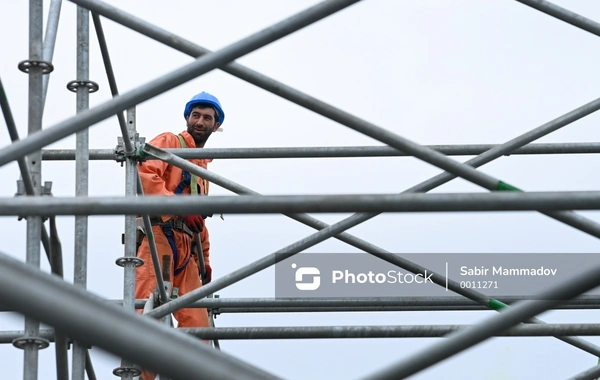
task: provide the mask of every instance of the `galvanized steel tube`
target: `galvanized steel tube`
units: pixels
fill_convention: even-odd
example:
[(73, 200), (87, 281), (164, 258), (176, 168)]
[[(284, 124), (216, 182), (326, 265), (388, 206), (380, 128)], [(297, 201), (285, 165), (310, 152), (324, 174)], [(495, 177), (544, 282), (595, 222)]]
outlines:
[(545, 0), (517, 0), (517, 1), (565, 22), (598, 36), (600, 36), (600, 23), (592, 20), (566, 9)]
[[(75, 217), (74, 284), (86, 289), (87, 283), (88, 224), (87, 216), (79, 215)], [(89, 80), (89, 11), (82, 7), (77, 7), (77, 81), (84, 83)], [(89, 129), (84, 129), (76, 132), (76, 172), (75, 193), (76, 197), (84, 197), (88, 195), (89, 179), (88, 175), (89, 165)], [(85, 380), (86, 346), (77, 341), (73, 343), (72, 364), (72, 380)], [(85, 86), (79, 85), (76, 90), (76, 110), (78, 114), (89, 109), (89, 89)]]
[[(62, 3), (62, 0), (51, 0), (47, 21), (45, 37), (43, 43), (43, 60), (50, 63), (52, 63), (55, 46), (59, 22)], [(43, 102), (45, 105), (45, 99), (46, 99), (50, 74), (46, 74), (43, 78)]]
[(89, 380), (97, 380), (90, 354), (89, 355), (89, 350), (90, 349), (86, 350), (86, 372), (88, 379)]
[[(125, 260), (123, 264), (124, 274), (123, 305), (126, 311), (135, 312), (135, 271), (136, 265), (134, 261), (126, 260), (136, 257), (136, 215), (125, 215), (124, 238), (124, 254)], [(137, 161), (132, 156), (126, 160), (125, 191), (126, 197), (135, 198), (137, 194)], [(136, 135), (136, 117), (135, 108), (131, 108), (127, 110), (127, 126), (123, 140), (129, 142), (128, 146), (133, 147), (130, 138)], [(132, 373), (126, 372), (122, 374), (121, 378), (125, 380), (132, 380)], [(121, 364), (122, 367), (131, 367), (134, 365), (124, 358)]]
[(600, 364), (593, 367), (592, 367), (585, 371), (567, 379), (568, 380), (596, 380), (600, 374)]
[[(504, 310), (481, 323), (448, 336), (445, 340), (429, 348), (421, 350), (398, 362), (366, 377), (370, 380), (390, 380), (408, 377), (426, 368), (485, 340), (490, 337), (529, 319), (563, 301), (559, 300), (572, 298), (579, 295), (600, 285), (600, 265), (594, 268), (588, 269), (579, 276), (564, 282), (540, 294), (539, 300), (525, 301)], [(543, 324), (539, 328), (543, 328)]]
[[(392, 325), (388, 326), (293, 326), (259, 327), (179, 328), (177, 331), (205, 340), (217, 339), (222, 340), (268, 340), (291, 339), (352, 339), (375, 338), (441, 338), (453, 333), (475, 327), (475, 325), (405, 325), (399, 326)], [(583, 336), (600, 336), (600, 325), (594, 323), (578, 324), (521, 324), (502, 331), (495, 332), (492, 336), (499, 337), (550, 337), (576, 335)], [(21, 335), (23, 331), (2, 331), (0, 335), (0, 344), (9, 343), (16, 337)], [(53, 337), (54, 329), (45, 329), (40, 331), (41, 336), (47, 336), (50, 341)]]
[[(291, 147), (259, 148), (221, 148), (183, 149), (176, 148), (164, 150), (182, 158), (188, 159), (197, 158), (230, 159), (275, 159), (298, 158), (333, 158), (356, 157), (408, 157), (409, 155), (394, 148), (382, 146), (347, 146), (345, 147)], [(592, 142), (582, 143), (550, 143), (530, 144), (504, 155), (520, 155), (582, 154), (595, 154), (600, 153), (600, 143)], [(499, 145), (496, 144), (466, 144), (464, 145), (425, 145), (448, 156), (478, 155)], [(71, 149), (43, 149), (41, 159), (51, 161), (66, 161), (75, 159), (75, 151)], [(115, 149), (90, 149), (90, 160), (117, 160)]]
[[(239, 340), (265, 340), (288, 339), (349, 339), (372, 338), (425, 338), (446, 337), (450, 334), (476, 327), (472, 325), (411, 325), (409, 326), (304, 326), (298, 327), (294, 326), (260, 327), (232, 327), (210, 328), (180, 328), (179, 330), (200, 339)], [(513, 337), (550, 337), (576, 335), (587, 336), (600, 336), (600, 324), (528, 324), (516, 326), (504, 331), (495, 331), (492, 336)]]
[[(276, 379), (277, 377), (222, 352), (214, 350), (199, 340), (176, 331), (161, 324), (154, 320), (126, 311), (120, 306), (108, 304), (105, 300), (65, 281), (24, 264), (0, 252), (0, 267), (4, 269), (0, 281), (0, 299), (20, 313), (31, 316), (57, 329), (64, 331), (74, 339), (99, 347), (120, 357), (124, 357), (154, 371), (179, 379), (217, 380), (253, 380)], [(168, 353), (177, 352), (177, 355), (164, 355)], [(29, 286), (21, 286), (25, 280)]]
[[(104, 66), (112, 96), (114, 97), (119, 94), (115, 76), (110, 57), (107, 44), (103, 30), (102, 24), (100, 18), (97, 13), (92, 13), (92, 17), (98, 40), (104, 65)], [(127, 126), (122, 112), (117, 112), (117, 115), (126, 153), (133, 153), (134, 147), (131, 140), (127, 138)]]
[[(30, 136), (40, 132), (42, 128), (43, 102), (43, 80), (42, 67), (32, 64), (29, 69), (29, 95), (28, 99), (29, 107), (28, 133)], [(43, 26), (43, 0), (29, 0), (29, 58), (31, 62), (43, 60), (42, 46)], [(34, 268), (40, 268), (40, 245), (43, 222), (41, 217), (27, 215), (27, 225), (26, 262)], [(23, 376), (24, 380), (38, 380), (38, 361), (39, 353), (37, 343), (25, 343), (24, 348), (24, 365)], [(27, 157), (34, 189), (36, 194), (41, 194), (42, 168), (41, 151), (33, 151)], [(25, 331), (24, 338), (34, 339), (38, 337), (39, 329), (39, 321), (31, 317), (25, 316)]]
[[(382, 311), (407, 311), (458, 310), (490, 310), (489, 308), (464, 297), (452, 296), (434, 297), (366, 298), (338, 299), (305, 298), (283, 299), (257, 298), (205, 298), (194, 302), (186, 307), (199, 308), (218, 309), (218, 313), (274, 312), (279, 313), (308, 311), (323, 312)], [(600, 296), (586, 295), (562, 303), (553, 307), (557, 309), (600, 309)], [(497, 301), (510, 305), (531, 298), (523, 296), (497, 297)], [(147, 299), (135, 299), (135, 309), (143, 309), (148, 301)], [(0, 312), (15, 311), (5, 305), (0, 304)], [(108, 303), (123, 305), (123, 300), (109, 300)]]
[[(135, 295), (135, 262), (126, 262), (124, 265), (124, 306), (126, 310), (134, 311)], [(136, 219), (135, 215), (125, 215), (125, 238), (124, 251), (126, 259), (136, 257)], [(126, 197), (135, 198), (137, 194), (137, 171), (136, 167), (137, 163), (133, 158), (126, 161)], [(135, 108), (127, 110), (127, 118), (129, 122), (129, 136), (134, 136), (136, 127), (135, 120)]]
[(573, 209), (582, 210), (600, 210), (600, 191), (574, 191), (572, 192), (540, 192), (518, 193), (513, 192), (471, 193), (399, 194), (369, 194), (287, 195), (276, 195), (212, 196), (208, 197), (164, 196), (138, 197), (134, 199), (127, 199), (123, 197), (54, 197), (45, 199), (29, 196), (14, 198), (0, 197), (0, 215), (6, 216), (21, 215), (49, 216), (57, 215), (136, 215), (141, 213), (157, 215), (166, 214), (190, 215), (195, 214), (258, 214), (311, 212), (316, 213), (337, 213), (357, 211), (368, 212), (455, 212), (500, 211), (555, 210)]

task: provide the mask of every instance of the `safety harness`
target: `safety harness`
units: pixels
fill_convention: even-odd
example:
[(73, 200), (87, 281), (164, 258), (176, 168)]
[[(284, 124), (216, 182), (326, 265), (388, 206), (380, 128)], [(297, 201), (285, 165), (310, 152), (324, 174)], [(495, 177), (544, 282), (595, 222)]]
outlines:
[[(180, 219), (176, 219), (166, 223), (158, 223), (161, 227), (164, 234), (168, 241), (173, 253), (173, 265), (176, 266), (178, 262), (178, 250), (175, 242), (173, 230), (174, 228), (185, 232), (193, 237), (194, 235), (187, 225)], [(192, 195), (198, 195), (198, 183), (199, 177), (184, 170), (182, 173), (182, 178), (175, 191), (175, 195), (181, 195), (186, 187), (190, 187), (190, 191)], [(191, 253), (184, 264), (178, 268), (174, 267), (174, 275), (177, 275), (183, 271), (187, 266), (191, 258)], [(187, 145), (182, 135), (178, 135), (181, 147), (182, 148), (187, 148)], [(204, 180), (204, 190), (207, 186), (206, 180)], [(180, 226), (176, 225), (180, 223)]]

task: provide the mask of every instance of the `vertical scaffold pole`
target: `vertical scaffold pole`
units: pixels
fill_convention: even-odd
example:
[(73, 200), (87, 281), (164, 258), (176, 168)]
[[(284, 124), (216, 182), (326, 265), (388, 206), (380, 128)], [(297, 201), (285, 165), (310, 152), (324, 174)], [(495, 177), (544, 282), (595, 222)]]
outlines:
[[(132, 258), (137, 257), (136, 246), (136, 217), (132, 215), (125, 215), (125, 228), (124, 249), (125, 257), (130, 258), (124, 262), (124, 308), (135, 311), (135, 267), (136, 262)], [(126, 149), (127, 153), (125, 183), (126, 184), (125, 193), (126, 197), (136, 197), (137, 193), (137, 174), (136, 161), (133, 155), (135, 151), (137, 137), (136, 126), (136, 111), (134, 107), (127, 110), (127, 135), (123, 136), (124, 139), (129, 139), (130, 145), (125, 142), (125, 146), (131, 146), (131, 152)]]
[[(89, 83), (89, 11), (82, 7), (77, 6), (77, 80), (71, 83), (69, 89), (76, 92), (76, 109), (77, 113), (83, 112), (89, 108), (89, 87), (85, 84)], [(86, 288), (87, 284), (87, 260), (88, 238), (88, 216), (75, 216), (74, 284)], [(89, 128), (76, 133), (76, 196), (88, 196), (88, 189), (89, 145)], [(72, 380), (85, 380), (85, 367), (87, 347), (79, 342), (73, 342)]]
[[(123, 304), (126, 310), (135, 311), (135, 269), (136, 263), (133, 261), (124, 261), (124, 295)], [(136, 218), (132, 215), (125, 215), (125, 257), (130, 260), (136, 257)], [(135, 197), (137, 193), (137, 171), (135, 157), (129, 157), (126, 163), (126, 196)], [(135, 147), (136, 128), (135, 119), (136, 119), (135, 108), (127, 109), (127, 123), (128, 137)], [(121, 379), (128, 380), (133, 378), (133, 373), (123, 375)]]
[[(125, 215), (124, 238), (124, 256), (116, 260), (116, 264), (124, 268), (124, 278), (123, 307), (131, 312), (135, 312), (135, 268), (144, 262), (137, 258), (136, 231), (137, 227), (135, 215)], [(138, 175), (136, 165), (136, 160), (133, 154), (137, 145), (136, 118), (135, 107), (127, 110), (126, 134), (123, 138), (123, 144), (126, 152), (125, 197), (135, 197), (137, 194), (137, 179)], [(142, 372), (126, 359), (122, 359), (121, 366), (113, 371), (114, 376), (119, 376), (124, 380), (131, 380)], [(128, 138), (128, 142), (124, 141)]]
[[(29, 74), (29, 90), (28, 131), (30, 135), (42, 130), (42, 123), (43, 105), (42, 101), (43, 93), (43, 76), (44, 70), (42, 50), (43, 38), (43, 0), (30, 0), (29, 5), (29, 60), (22, 62), (18, 67)], [(39, 349), (47, 347), (49, 343), (39, 337), (39, 321), (26, 316), (24, 336), (13, 341), (14, 346), (24, 349), (24, 367), (23, 376), (24, 380), (37, 380), (38, 374), (38, 367)], [(26, 262), (36, 268), (40, 268), (40, 259), (42, 228), (43, 221), (41, 217), (28, 216), (27, 224)], [(41, 179), (41, 149), (28, 155), (28, 163), (34, 188), (35, 194), (40, 195), (42, 190)]]

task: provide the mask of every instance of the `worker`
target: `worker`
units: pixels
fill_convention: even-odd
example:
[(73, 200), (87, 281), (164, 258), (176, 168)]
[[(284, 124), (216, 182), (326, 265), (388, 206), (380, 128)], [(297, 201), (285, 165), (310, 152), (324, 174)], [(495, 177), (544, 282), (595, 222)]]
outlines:
[[(204, 286), (211, 280), (212, 274), (210, 263), (210, 248), (209, 235), (204, 215), (178, 216), (174, 215), (151, 216), (151, 223), (159, 258), (167, 254), (172, 255), (171, 279), (174, 292), (181, 296), (203, 286), (199, 275), (199, 256), (192, 253), (193, 236), (198, 233), (201, 238), (201, 244), (206, 273)], [(187, 129), (178, 135), (168, 132), (163, 133), (151, 140), (150, 144), (159, 148), (203, 148), (212, 133), (222, 125), (225, 116), (219, 100), (214, 96), (205, 92), (193, 96), (185, 106), (184, 113)], [(160, 160), (148, 160), (138, 167), (145, 195), (154, 195), (173, 196), (207, 195), (209, 182)], [(138, 249), (138, 257), (144, 260), (144, 264), (136, 269), (135, 299), (147, 299), (154, 291), (157, 284), (147, 237), (143, 239)], [(209, 327), (208, 310), (197, 308), (184, 308), (173, 313), (179, 327)], [(189, 161), (205, 169), (212, 159), (190, 159)], [(156, 375), (144, 369), (140, 379), (147, 380), (155, 379)]]

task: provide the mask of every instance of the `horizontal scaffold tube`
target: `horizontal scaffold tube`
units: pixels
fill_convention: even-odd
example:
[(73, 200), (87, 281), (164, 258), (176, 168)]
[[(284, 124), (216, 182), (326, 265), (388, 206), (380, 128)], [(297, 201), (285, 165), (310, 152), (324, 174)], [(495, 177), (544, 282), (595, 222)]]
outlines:
[[(321, 312), (384, 311), (422, 311), (445, 310), (491, 310), (485, 306), (463, 297), (453, 296), (428, 296), (426, 297), (403, 297), (395, 298), (391, 297), (377, 298), (373, 297), (361, 298), (293, 298), (289, 299), (281, 298), (277, 299), (267, 298), (204, 298), (189, 305), (190, 308), (205, 308), (216, 310), (220, 313), (237, 313), (270, 312), (282, 313), (291, 312)], [(585, 295), (565, 302), (555, 307), (555, 309), (600, 309), (600, 295)], [(508, 297), (495, 297), (495, 300), (508, 305), (531, 298), (524, 296), (512, 296)], [(136, 309), (143, 309), (148, 299), (136, 299), (135, 304)], [(14, 311), (12, 309), (0, 304), (0, 312)], [(110, 303), (122, 304), (122, 300), (109, 300)]]
[[(309, 158), (377, 157), (408, 157), (409, 155), (394, 148), (386, 146), (347, 146), (343, 147), (274, 147), (252, 148), (212, 148), (190, 149), (164, 149), (184, 159), (201, 158), (228, 159)], [(567, 154), (595, 154), (600, 153), (600, 143), (594, 142), (584, 143), (550, 143), (530, 144), (514, 151), (509, 155)], [(465, 144), (463, 145), (427, 145), (425, 146), (449, 156), (478, 155), (498, 145), (492, 144)], [(75, 151), (71, 149), (47, 149), (42, 151), (42, 160), (62, 161), (75, 160)], [(90, 160), (116, 160), (118, 156), (115, 149), (90, 149)]]
[[(210, 340), (214, 339), (225, 340), (282, 339), (319, 339), (362, 338), (426, 338), (443, 337), (454, 332), (471, 327), (470, 325), (406, 325), (404, 326), (326, 326), (276, 327), (229, 327), (207, 328), (179, 328), (178, 330), (201, 339)], [(600, 324), (530, 324), (517, 326), (493, 335), (499, 337), (537, 337), (560, 336), (600, 336)], [(0, 343), (11, 343), (13, 339), (22, 335), (23, 331), (5, 331), (0, 333)], [(50, 329), (42, 329), (39, 335), (53, 342), (54, 331)]]
[(298, 213), (377, 212), (450, 212), (493, 211), (558, 210), (600, 210), (600, 191), (574, 191), (570, 192), (516, 192), (421, 194), (415, 193), (393, 194), (374, 194), (296, 195), (274, 195), (266, 196), (258, 195), (193, 197), (189, 196), (148, 196), (131, 199), (126, 197), (79, 197), (63, 198), (24, 196), (13, 198), (0, 198), (0, 215), (5, 216), (101, 215), (175, 214), (180, 215), (201, 214), (206, 215), (223, 213), (236, 214)]
[[(236, 307), (324, 307), (369, 306), (460, 306), (479, 305), (473, 301), (460, 296), (421, 296), (419, 297), (384, 297), (378, 298), (374, 297), (348, 298), (278, 298), (274, 299), (268, 298), (211, 298), (202, 299), (193, 303), (189, 307), (207, 308)], [(600, 306), (600, 295), (584, 295), (568, 301), (570, 304)], [(508, 297), (495, 297), (495, 300), (508, 304), (531, 299), (531, 297), (523, 296), (510, 296)], [(143, 308), (143, 304), (147, 301), (139, 298), (136, 302), (136, 307)]]
[[(320, 326), (298, 327), (257, 327), (181, 328), (180, 330), (201, 339), (217, 339), (221, 340), (230, 339), (282, 339), (371, 338), (420, 338), (443, 337), (454, 332), (472, 327), (468, 325), (410, 325), (408, 326)], [(600, 324), (531, 324), (515, 326), (503, 332), (497, 333), (492, 336), (521, 336), (526, 337), (569, 336), (600, 336)]]
[[(373, 298), (375, 297), (346, 299), (308, 298), (278, 299), (244, 298), (205, 298), (193, 303), (188, 307), (197, 308), (208, 308), (219, 314), (232, 313), (263, 313), (268, 312), (279, 313), (302, 312), (361, 312), (374, 311), (378, 312), (389, 311), (431, 311), (454, 310), (489, 310), (489, 308), (463, 297), (451, 296), (434, 296), (430, 297)], [(586, 295), (566, 302), (554, 308), (558, 309), (600, 309), (600, 296), (592, 295)], [(496, 300), (509, 305), (529, 298), (524, 296), (498, 297)], [(136, 308), (142, 308), (146, 300), (136, 300)]]
[[(308, 298), (278, 299), (244, 298), (205, 298), (193, 303), (188, 307), (197, 308), (206, 308), (211, 309), (220, 314), (231, 313), (263, 313), (268, 312), (279, 313), (302, 312), (365, 312), (372, 311), (377, 312), (390, 311), (433, 311), (456, 310), (489, 310), (489, 308), (463, 297), (451, 296), (433, 296), (429, 297), (373, 298), (375, 297), (346, 299)], [(592, 295), (585, 295), (556, 306), (555, 309), (600, 309), (600, 296)], [(524, 296), (512, 296), (508, 297), (498, 297), (497, 300), (509, 305), (529, 298)], [(136, 308), (142, 308), (146, 300), (136, 300)]]

